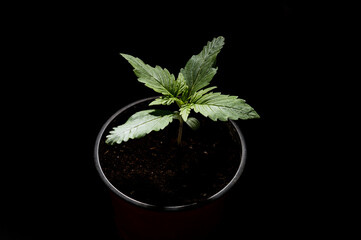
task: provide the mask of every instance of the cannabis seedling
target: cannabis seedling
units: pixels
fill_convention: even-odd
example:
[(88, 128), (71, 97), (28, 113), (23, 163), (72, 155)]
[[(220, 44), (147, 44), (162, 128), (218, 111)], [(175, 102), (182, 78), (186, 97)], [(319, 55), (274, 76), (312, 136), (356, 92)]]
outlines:
[(128, 119), (126, 123), (114, 128), (107, 137), (106, 143), (111, 144), (125, 142), (131, 139), (140, 138), (153, 131), (158, 131), (163, 129), (171, 123), (175, 119), (180, 120), (177, 143), (181, 146), (181, 141), (184, 122), (194, 130), (200, 127), (200, 122), (195, 118), (189, 116), (192, 109), (197, 113), (199, 113), (215, 121), (219, 120), (224, 121), (230, 120), (260, 118), (254, 109), (236, 96), (224, 95), (219, 92), (210, 92), (217, 87), (202, 88), (207, 87), (218, 70), (214, 67), (217, 56), (224, 44), (224, 37), (218, 37), (209, 42), (198, 55), (193, 55), (186, 64), (185, 68), (181, 69), (177, 78), (166, 69), (158, 66), (154, 68), (146, 64), (141, 60), (130, 55), (125, 54), (121, 54), (133, 67), (139, 82), (144, 83), (146, 86), (163, 95), (150, 103), (149, 106), (158, 105), (170, 105), (175, 103), (179, 106), (179, 111), (161, 110), (151, 109), (137, 112)]

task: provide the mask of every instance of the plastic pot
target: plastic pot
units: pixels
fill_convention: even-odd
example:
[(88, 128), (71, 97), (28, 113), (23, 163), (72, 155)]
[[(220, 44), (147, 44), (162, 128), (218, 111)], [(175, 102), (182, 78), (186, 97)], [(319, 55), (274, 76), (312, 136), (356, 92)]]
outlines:
[(101, 129), (96, 140), (94, 154), (96, 167), (100, 177), (109, 190), (113, 207), (117, 229), (122, 239), (127, 240), (179, 240), (204, 239), (208, 237), (217, 226), (222, 216), (225, 198), (230, 189), (234, 186), (240, 177), (244, 168), (246, 159), (246, 147), (243, 135), (235, 122), (231, 121), (232, 126), (239, 143), (241, 154), (239, 161), (238, 170), (229, 183), (224, 188), (201, 203), (196, 202), (188, 205), (170, 206), (160, 206), (139, 201), (126, 195), (113, 186), (104, 173), (101, 166), (99, 156), (99, 145), (102, 138), (112, 121), (120, 116), (126, 111), (142, 103), (153, 100), (155, 97), (143, 99), (130, 104), (121, 109), (108, 119)]

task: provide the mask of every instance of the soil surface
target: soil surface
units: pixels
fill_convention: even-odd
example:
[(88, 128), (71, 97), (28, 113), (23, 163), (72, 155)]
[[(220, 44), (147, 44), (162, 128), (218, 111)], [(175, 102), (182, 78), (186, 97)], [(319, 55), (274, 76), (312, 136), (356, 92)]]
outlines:
[(184, 123), (183, 131), (182, 146), (177, 145), (177, 136), (179, 121), (175, 120), (163, 130), (151, 133), (140, 139), (133, 139), (120, 144), (109, 145), (105, 143), (105, 137), (113, 127), (123, 123), (129, 116), (142, 108), (146, 109), (148, 104), (142, 105), (134, 107), (121, 114), (121, 118), (116, 118), (105, 131), (100, 143), (99, 152), (101, 166), (108, 180), (120, 191), (132, 198), (150, 204), (165, 206), (172, 206), (181, 205), (204, 201), (225, 187), (234, 176), (239, 166), (241, 154), (241, 149), (237, 134), (230, 122), (215, 122), (199, 115), (195, 116), (202, 122), (200, 128), (196, 131), (192, 130)]

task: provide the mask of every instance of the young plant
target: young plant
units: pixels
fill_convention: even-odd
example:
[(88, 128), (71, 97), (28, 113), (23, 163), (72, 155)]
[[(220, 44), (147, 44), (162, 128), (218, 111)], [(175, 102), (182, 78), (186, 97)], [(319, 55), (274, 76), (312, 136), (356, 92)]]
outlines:
[(209, 42), (198, 55), (192, 56), (184, 68), (180, 70), (177, 78), (166, 69), (159, 66), (151, 67), (138, 58), (125, 54), (121, 54), (133, 67), (139, 82), (144, 83), (146, 86), (163, 95), (150, 103), (149, 106), (158, 105), (165, 105), (178, 104), (179, 111), (150, 109), (138, 112), (131, 116), (124, 124), (114, 128), (106, 138), (106, 143), (110, 144), (126, 142), (130, 139), (140, 138), (153, 131), (158, 131), (163, 129), (171, 123), (175, 119), (179, 120), (179, 126), (177, 143), (181, 145), (183, 126), (183, 122), (195, 130), (199, 128), (200, 124), (196, 118), (189, 116), (192, 110), (205, 116), (215, 121), (219, 120), (224, 121), (230, 120), (260, 118), (254, 109), (236, 96), (224, 95), (219, 92), (210, 92), (217, 87), (213, 87), (203, 88), (209, 85), (217, 70), (214, 66), (217, 56), (224, 44), (224, 37), (218, 37)]

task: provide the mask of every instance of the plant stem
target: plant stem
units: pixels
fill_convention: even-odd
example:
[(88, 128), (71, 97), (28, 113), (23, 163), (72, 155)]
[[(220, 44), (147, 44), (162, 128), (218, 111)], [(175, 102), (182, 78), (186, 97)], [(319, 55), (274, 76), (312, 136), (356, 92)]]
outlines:
[(178, 133), (178, 138), (177, 140), (178, 146), (181, 146), (182, 138), (183, 126), (183, 122), (184, 122), (181, 116), (180, 118), (179, 122), (180, 121)]

